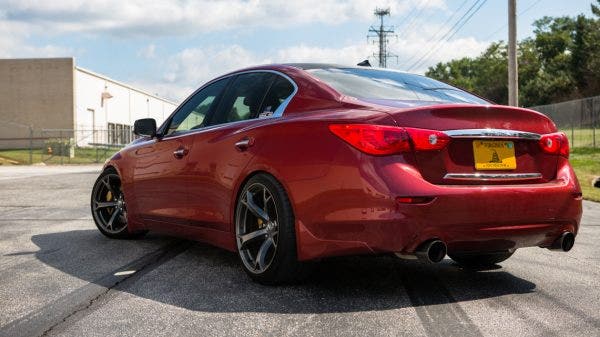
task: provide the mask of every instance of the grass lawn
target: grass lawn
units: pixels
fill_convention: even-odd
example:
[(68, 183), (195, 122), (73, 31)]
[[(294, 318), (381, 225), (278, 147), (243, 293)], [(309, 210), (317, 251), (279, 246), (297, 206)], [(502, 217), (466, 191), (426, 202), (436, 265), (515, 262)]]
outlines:
[(600, 188), (594, 188), (591, 184), (593, 178), (600, 176), (600, 148), (575, 148), (571, 150), (570, 161), (577, 175), (582, 188), (584, 199), (600, 202)]
[(572, 148), (591, 147), (600, 147), (600, 129), (596, 129), (574, 128), (576, 129), (564, 128), (566, 129), (559, 129), (566, 134), (569, 140), (570, 145)]
[[(50, 155), (39, 149), (34, 149), (31, 155), (32, 157), (33, 164), (39, 163), (52, 164), (81, 164), (102, 163), (116, 152), (118, 149), (90, 148), (76, 148), (73, 159), (67, 156)], [(30, 153), (28, 149), (12, 149), (10, 150), (0, 150), (0, 164), (30, 164)]]

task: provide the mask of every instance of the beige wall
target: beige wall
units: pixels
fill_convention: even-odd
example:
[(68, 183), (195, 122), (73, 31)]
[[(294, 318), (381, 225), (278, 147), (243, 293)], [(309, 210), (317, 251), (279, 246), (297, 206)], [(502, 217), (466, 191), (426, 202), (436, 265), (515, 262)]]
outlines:
[(28, 147), (29, 142), (7, 142), (1, 138), (29, 137), (29, 125), (36, 129), (73, 129), (75, 124), (74, 117), (74, 58), (57, 58), (55, 59), (0, 59), (0, 148)]

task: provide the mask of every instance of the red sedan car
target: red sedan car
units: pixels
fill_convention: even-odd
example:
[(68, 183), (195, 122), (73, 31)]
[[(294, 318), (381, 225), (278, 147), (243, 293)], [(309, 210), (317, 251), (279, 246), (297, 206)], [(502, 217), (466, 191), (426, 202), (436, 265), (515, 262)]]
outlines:
[(465, 267), (493, 265), (510, 257), (517, 248), (534, 246), (567, 251), (573, 246), (582, 213), (580, 185), (568, 161), (569, 147), (566, 136), (545, 116), (532, 110), (496, 105), (464, 91), (423, 76), (382, 69), (316, 64), (285, 64), (248, 68), (222, 76), (197, 89), (158, 129), (153, 119), (136, 120), (135, 133), (142, 136), (108, 160), (92, 191), (91, 208), (98, 230), (110, 238), (132, 238), (151, 230), (203, 241), (238, 253), (244, 269), (255, 280), (268, 285), (295, 280), (305, 271), (306, 261), (341, 255), (393, 253), (401, 257), (440, 262), (446, 255)]

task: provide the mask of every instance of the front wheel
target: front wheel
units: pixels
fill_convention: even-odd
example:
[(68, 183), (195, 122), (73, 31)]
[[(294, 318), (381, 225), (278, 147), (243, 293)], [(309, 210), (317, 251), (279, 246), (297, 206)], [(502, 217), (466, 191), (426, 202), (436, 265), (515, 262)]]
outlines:
[(514, 251), (504, 251), (502, 252), (485, 253), (475, 254), (448, 254), (451, 259), (458, 263), (458, 264), (468, 268), (482, 268), (491, 267), (498, 263), (506, 260), (511, 257), (514, 253)]
[(106, 236), (111, 238), (124, 239), (136, 238), (144, 233), (131, 233), (127, 225), (127, 210), (123, 192), (121, 188), (121, 181), (119, 176), (114, 169), (108, 168), (99, 176), (94, 185), (91, 197), (91, 211), (96, 225), (100, 232)]
[(240, 258), (245, 271), (252, 279), (262, 284), (271, 285), (299, 281), (306, 273), (306, 266), (297, 260), (295, 229), (295, 220), (290, 202), (284, 189), (280, 183), (270, 175), (258, 174), (248, 180), (244, 186), (238, 198), (235, 215), (235, 230), (237, 246)]

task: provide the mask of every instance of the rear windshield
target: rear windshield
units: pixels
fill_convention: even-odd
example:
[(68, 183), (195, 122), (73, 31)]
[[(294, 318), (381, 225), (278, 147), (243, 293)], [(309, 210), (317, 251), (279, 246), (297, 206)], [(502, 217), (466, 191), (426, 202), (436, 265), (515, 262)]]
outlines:
[(361, 99), (375, 99), (392, 100), (460, 103), (489, 104), (489, 102), (462, 90), (424, 76), (385, 70), (354, 68), (329, 68), (325, 69), (311, 69), (307, 71), (343, 94)]

